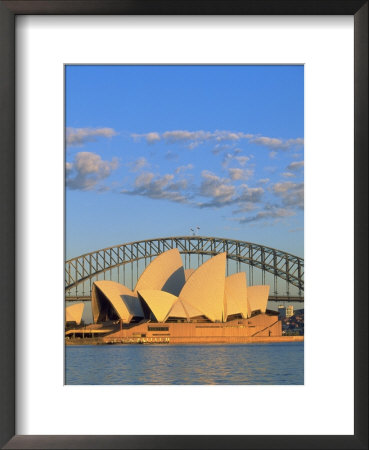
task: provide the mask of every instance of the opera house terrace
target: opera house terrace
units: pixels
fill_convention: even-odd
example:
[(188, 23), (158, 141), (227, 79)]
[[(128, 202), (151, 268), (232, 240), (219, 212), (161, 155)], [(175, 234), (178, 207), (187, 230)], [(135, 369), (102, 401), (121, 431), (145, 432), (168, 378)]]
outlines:
[(83, 339), (93, 343), (165, 343), (169, 344), (192, 343), (235, 343), (286, 340), (282, 336), (282, 328), (277, 312), (267, 310), (269, 285), (247, 286), (246, 273), (240, 272), (226, 277), (226, 253), (214, 256), (196, 269), (184, 269), (181, 256), (177, 248), (162, 253), (151, 262), (139, 278), (133, 291), (122, 284), (106, 280), (93, 282), (91, 304), (94, 323), (86, 326), (80, 325), (83, 309), (79, 304), (66, 308), (66, 342), (71, 343)]

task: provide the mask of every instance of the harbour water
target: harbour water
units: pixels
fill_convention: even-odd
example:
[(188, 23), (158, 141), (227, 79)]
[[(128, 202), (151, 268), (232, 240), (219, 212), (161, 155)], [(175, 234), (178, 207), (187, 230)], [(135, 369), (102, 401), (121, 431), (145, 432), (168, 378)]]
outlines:
[(228, 345), (98, 345), (66, 346), (65, 377), (65, 383), (75, 385), (122, 385), (153, 384), (196, 385), (200, 384), (263, 385), (299, 385), (304, 384), (304, 342), (290, 342), (280, 343)]

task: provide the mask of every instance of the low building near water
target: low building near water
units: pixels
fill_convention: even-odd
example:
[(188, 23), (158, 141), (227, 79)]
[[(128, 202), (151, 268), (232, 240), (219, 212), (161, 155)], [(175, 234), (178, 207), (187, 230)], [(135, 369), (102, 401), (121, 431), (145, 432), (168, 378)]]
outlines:
[(87, 327), (71, 329), (66, 332), (66, 337), (99, 337), (101, 342), (140, 343), (225, 343), (248, 342), (280, 338), (282, 334), (281, 322), (278, 318), (278, 312), (267, 310), (269, 286), (265, 285), (255, 286), (247, 286), (246, 275), (243, 271), (226, 277), (226, 253), (216, 255), (194, 270), (184, 270), (181, 257), (177, 248), (162, 253), (150, 263), (139, 279), (133, 291), (119, 283), (107, 280), (94, 282), (92, 289), (92, 311), (94, 324)]

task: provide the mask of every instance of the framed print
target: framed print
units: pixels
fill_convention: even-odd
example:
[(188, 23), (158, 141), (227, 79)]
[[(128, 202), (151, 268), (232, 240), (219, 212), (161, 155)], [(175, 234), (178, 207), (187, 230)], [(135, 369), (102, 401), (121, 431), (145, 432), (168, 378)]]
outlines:
[[(304, 313), (303, 302), (304, 276), (303, 245), (303, 65), (65, 65), (66, 134), (66, 279), (65, 384), (100, 385), (154, 384), (159, 385), (300, 385), (304, 384)], [(116, 232), (128, 242), (101, 250), (86, 251), (92, 245), (103, 248)], [(109, 359), (124, 361), (123, 365), (95, 364), (102, 359), (101, 349), (109, 345)], [(249, 129), (271, 126), (270, 131), (262, 136), (245, 131), (243, 126), (246, 117)], [(170, 365), (146, 366), (148, 355), (156, 360), (171, 360)], [(84, 127), (81, 117), (93, 124), (109, 121), (104, 128)], [(136, 127), (139, 120), (143, 123), (136, 132), (119, 130), (121, 122), (128, 129)], [(269, 137), (276, 126), (284, 139)], [(144, 131), (144, 117), (154, 130)], [(253, 243), (269, 239), (270, 247)], [(84, 222), (93, 210), (93, 221)], [(110, 114), (116, 109), (116, 123)], [(137, 100), (145, 98), (140, 108)], [(246, 235), (252, 243), (242, 241)], [(89, 242), (82, 243), (87, 233)]]
[[(367, 448), (367, 302), (367, 177), (367, 26), (368, 6), (366, 2), (304, 2), (203, 4), (188, 3), (175, 5), (116, 2), (8, 2), (1, 2), (2, 192), (3, 282), (1, 359), (2, 369), (1, 444), (7, 448), (249, 448), (337, 448)], [(70, 407), (85, 410), (75, 421)]]

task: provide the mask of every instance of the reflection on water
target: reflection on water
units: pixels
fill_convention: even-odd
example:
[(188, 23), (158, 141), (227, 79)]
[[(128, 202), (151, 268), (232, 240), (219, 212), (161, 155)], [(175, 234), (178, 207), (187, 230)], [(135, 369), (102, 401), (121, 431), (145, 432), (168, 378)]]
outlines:
[(66, 384), (89, 384), (93, 385), (130, 384), (282, 384), (304, 384), (304, 346), (303, 342), (289, 343), (255, 344), (239, 345), (125, 345), (91, 346), (66, 346)]

